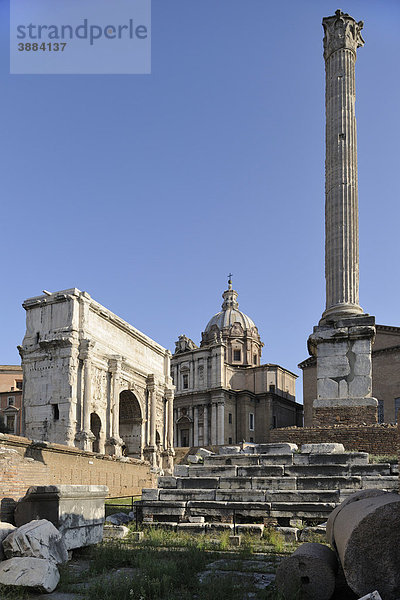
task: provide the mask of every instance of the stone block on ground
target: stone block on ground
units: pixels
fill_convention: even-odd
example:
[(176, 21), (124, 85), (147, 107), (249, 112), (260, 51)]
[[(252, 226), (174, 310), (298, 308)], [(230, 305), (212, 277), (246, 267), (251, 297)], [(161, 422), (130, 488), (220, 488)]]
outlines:
[(181, 531), (196, 534), (201, 533), (205, 533), (206, 529), (206, 524), (203, 522), (198, 522), (196, 523), (190, 522), (178, 523), (177, 528), (178, 531)]
[(300, 597), (304, 600), (330, 600), (335, 590), (335, 578), (337, 571), (337, 560), (334, 552), (324, 545), (313, 543), (308, 543), (301, 546), (289, 557), (284, 559), (278, 567), (276, 574), (276, 586), (279, 592), (286, 598), (296, 598)]
[(177, 477), (187, 477), (188, 475), (188, 469), (189, 469), (188, 465), (175, 465), (174, 468), (174, 476)]
[(17, 504), (15, 511), (16, 526), (20, 526), (34, 519), (48, 519), (62, 534), (67, 550), (98, 543), (102, 540), (105, 511), (105, 499), (109, 493), (106, 485), (51, 485), (49, 486), (34, 486), (29, 488), (25, 496)]
[(366, 595), (359, 599), (360, 600), (382, 600), (382, 599), (378, 591), (374, 591)]
[(327, 527), (327, 537), (338, 553), (348, 585), (354, 592), (360, 596), (368, 594), (372, 590), (378, 589), (384, 600), (397, 600), (400, 596), (400, 546), (399, 542), (400, 520), (400, 495), (394, 493), (377, 490), (363, 490), (350, 497), (329, 516)]
[(2, 543), (5, 538), (17, 528), (13, 525), (9, 523), (5, 522), (0, 522), (0, 561), (4, 560), (5, 556)]
[(158, 500), (159, 494), (159, 489), (155, 488), (143, 488), (142, 491), (141, 499), (144, 500)]
[(262, 537), (264, 529), (264, 525), (262, 524), (237, 524), (236, 526), (236, 530), (237, 534), (248, 534), (258, 536), (258, 537)]
[(173, 476), (163, 476), (158, 478), (158, 488), (171, 489), (176, 488), (177, 484), (177, 478)]
[(239, 454), (241, 451), (241, 447), (239, 446), (221, 446), (219, 450), (219, 454), (221, 455), (230, 454)]
[(103, 531), (103, 539), (105, 540), (118, 539), (122, 539), (128, 536), (130, 529), (122, 525), (105, 524)]
[(214, 454), (213, 452), (204, 448), (199, 448), (196, 453), (198, 456), (203, 457), (210, 456)]
[(264, 444), (256, 444), (254, 448), (254, 453), (261, 454), (287, 454), (295, 452), (298, 450), (298, 445), (291, 443), (268, 443)]
[(14, 586), (20, 586), (43, 592), (50, 593), (54, 591), (59, 581), (60, 577), (57, 567), (53, 562), (44, 559), (27, 557), (21, 558), (12, 558), (0, 563), (0, 584)]
[(203, 463), (203, 457), (198, 455), (188, 455), (188, 462), (191, 464), (196, 464)]
[(196, 478), (188, 477), (180, 477), (176, 479), (176, 489), (192, 489), (194, 488), (199, 489), (214, 489), (218, 488), (219, 481), (219, 477), (194, 477)]
[(68, 561), (68, 551), (61, 534), (52, 523), (44, 519), (30, 522), (16, 529), (7, 536), (3, 541), (3, 546), (4, 552), (7, 558), (26, 557), (30, 557), (48, 560), (56, 564), (61, 564)]
[(280, 533), (284, 539), (285, 542), (292, 543), (296, 542), (298, 539), (298, 535), (299, 531), (298, 528), (292, 527), (276, 527), (276, 531)]
[(301, 453), (314, 453), (321, 454), (344, 453), (345, 451), (344, 445), (339, 443), (318, 443), (314, 444), (303, 444), (301, 447)]
[(231, 545), (234, 546), (240, 546), (241, 544), (241, 536), (239, 535), (230, 535), (229, 540)]
[(299, 532), (299, 537), (302, 542), (311, 542), (317, 539), (325, 538), (326, 534), (326, 524), (321, 525), (306, 527)]
[(118, 512), (108, 516), (105, 520), (106, 522), (111, 524), (114, 525), (124, 525), (130, 523), (132, 520), (128, 514), (122, 512)]

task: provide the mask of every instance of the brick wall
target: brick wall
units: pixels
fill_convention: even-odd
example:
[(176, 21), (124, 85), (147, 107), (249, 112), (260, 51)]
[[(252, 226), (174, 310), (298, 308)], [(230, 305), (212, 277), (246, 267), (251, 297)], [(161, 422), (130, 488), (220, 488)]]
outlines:
[(343, 444), (346, 450), (352, 450), (365, 451), (370, 453), (379, 455), (388, 454), (394, 455), (398, 453), (399, 446), (397, 435), (397, 425), (391, 425), (383, 424), (381, 425), (370, 425), (348, 426), (344, 425), (324, 426), (311, 428), (289, 428), (275, 429), (270, 432), (270, 443), (283, 442), (296, 443), (299, 447), (303, 444), (308, 443), (334, 442)]
[(117, 497), (139, 495), (143, 487), (156, 487), (156, 477), (150, 473), (150, 465), (134, 459), (117, 459), (60, 445), (47, 443), (35, 443), (26, 438), (4, 434), (0, 434), (0, 520), (4, 521), (11, 518), (15, 501), (24, 496), (28, 488), (33, 485), (70, 484), (100, 484), (109, 486), (109, 497)]
[(350, 426), (357, 423), (362, 423), (366, 425), (373, 425), (378, 423), (377, 412), (377, 408), (370, 406), (360, 406), (356, 407), (344, 406), (346, 407), (335, 406), (337, 407), (313, 408), (313, 426), (320, 426), (340, 424)]

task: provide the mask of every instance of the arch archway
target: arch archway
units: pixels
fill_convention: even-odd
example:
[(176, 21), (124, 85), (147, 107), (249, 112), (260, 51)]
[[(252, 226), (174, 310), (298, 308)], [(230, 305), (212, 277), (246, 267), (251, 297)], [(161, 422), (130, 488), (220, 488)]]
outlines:
[(143, 421), (141, 408), (138, 400), (133, 392), (129, 390), (125, 390), (120, 393), (119, 412), (119, 436), (123, 439), (124, 443), (123, 451), (125, 455), (141, 458), (142, 450), (142, 425)]
[(91, 431), (95, 437), (92, 444), (92, 451), (95, 452), (100, 452), (100, 440), (101, 424), (101, 420), (99, 416), (95, 413), (91, 413), (90, 418), (90, 427)]

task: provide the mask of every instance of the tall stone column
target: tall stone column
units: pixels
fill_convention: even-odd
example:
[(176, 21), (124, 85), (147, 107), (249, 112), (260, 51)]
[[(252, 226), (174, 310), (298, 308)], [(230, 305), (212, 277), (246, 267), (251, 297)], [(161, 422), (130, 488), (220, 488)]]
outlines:
[(224, 443), (224, 417), (225, 419), (224, 412), (224, 403), (219, 401), (218, 406), (218, 425), (217, 444), (219, 445), (223, 445)]
[(217, 404), (216, 402), (212, 402), (211, 407), (211, 445), (216, 445), (217, 443)]
[(206, 404), (204, 405), (203, 420), (203, 443), (205, 446), (209, 444), (209, 439), (208, 418), (208, 405)]
[(111, 374), (111, 419), (111, 436), (107, 443), (112, 449), (113, 454), (120, 457), (122, 454), (122, 449), (123, 441), (119, 434), (119, 410), (120, 400), (119, 396), (120, 392), (120, 381), (122, 366), (122, 356), (115, 356), (109, 360), (109, 370)]
[(92, 398), (91, 381), (92, 374), (91, 371), (91, 367), (92, 359), (91, 354), (94, 344), (90, 340), (84, 339), (86, 340), (81, 340), (79, 357), (83, 362), (83, 393), (81, 418), (82, 428), (77, 437), (83, 450), (91, 451), (95, 437), (90, 428), (90, 419)]
[(193, 426), (194, 430), (193, 437), (193, 445), (198, 448), (199, 442), (199, 438), (198, 433), (199, 429), (198, 416), (198, 406), (195, 406), (193, 410), (194, 417), (193, 418)]
[(325, 173), (325, 266), (326, 288), (326, 309), (323, 315), (323, 320), (333, 316), (343, 316), (359, 314), (363, 312), (359, 304), (359, 251), (357, 145), (355, 109), (355, 65), (357, 48), (365, 44), (361, 36), (362, 22), (356, 22), (352, 17), (337, 10), (335, 16), (323, 18), (324, 36), (324, 52), (326, 79), (325, 95), (326, 107), (326, 150)]
[(361, 36), (362, 22), (357, 22), (350, 16), (338, 10), (334, 16), (324, 18), (322, 23), (324, 28), (324, 53), (326, 76), (326, 151), (325, 174), (325, 254), (326, 308), (318, 325), (308, 340), (309, 352), (317, 358), (317, 396), (313, 404), (313, 425), (377, 423), (377, 402), (372, 396), (372, 345), (375, 334), (375, 318), (365, 314), (359, 304), (358, 186), (355, 105), (355, 65), (357, 48), (365, 44)]
[(174, 446), (178, 446), (179, 445), (178, 436), (178, 428), (177, 424), (178, 416), (178, 410), (174, 408)]
[(165, 452), (164, 450), (165, 462), (164, 469), (167, 474), (173, 474), (174, 458), (175, 454), (174, 449), (174, 410), (173, 406), (174, 394), (174, 389), (167, 389), (165, 393), (167, 405), (166, 406), (167, 411), (166, 418), (166, 438), (167, 442)]

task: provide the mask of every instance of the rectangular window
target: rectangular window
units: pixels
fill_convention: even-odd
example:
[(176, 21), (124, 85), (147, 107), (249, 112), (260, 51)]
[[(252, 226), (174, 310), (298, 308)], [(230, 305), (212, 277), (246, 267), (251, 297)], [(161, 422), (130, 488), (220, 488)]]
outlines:
[(233, 356), (234, 361), (241, 361), (241, 350), (234, 350), (234, 358)]
[(7, 398), (7, 406), (14, 406), (15, 404), (15, 397), (13, 396), (11, 396)]
[(232, 439), (233, 438), (229, 437), (229, 441), (228, 442), (230, 446), (232, 443)]
[(184, 374), (182, 379), (183, 383), (183, 389), (188, 389), (188, 375), (186, 374)]
[(384, 421), (384, 404), (383, 400), (378, 400), (378, 423), (383, 423)]
[(250, 437), (250, 443), (253, 443), (254, 442), (254, 438), (252, 437)]
[(18, 390), (22, 390), (23, 386), (23, 384), (22, 380), (20, 381), (16, 381), (16, 387)]
[(6, 420), (6, 424), (7, 428), (10, 433), (14, 433), (15, 431), (15, 416), (13, 415), (7, 415)]
[(275, 393), (275, 386), (274, 384), (270, 384), (269, 387), (269, 391)]
[(249, 413), (249, 429), (250, 431), (254, 431), (254, 415), (253, 413)]
[(253, 356), (253, 364), (256, 365), (257, 365), (257, 356), (255, 353)]
[(228, 416), (228, 420), (229, 424), (232, 424), (232, 413), (229, 413)]
[(395, 398), (395, 421), (397, 424), (398, 420), (398, 412), (400, 409), (400, 398)]
[(53, 420), (59, 420), (59, 409), (58, 404), (52, 404), (53, 416)]

